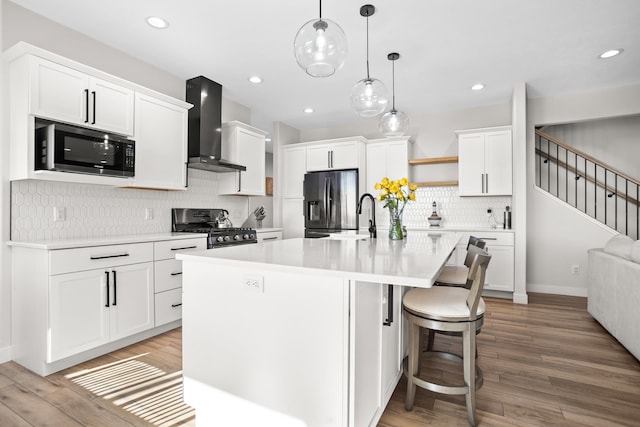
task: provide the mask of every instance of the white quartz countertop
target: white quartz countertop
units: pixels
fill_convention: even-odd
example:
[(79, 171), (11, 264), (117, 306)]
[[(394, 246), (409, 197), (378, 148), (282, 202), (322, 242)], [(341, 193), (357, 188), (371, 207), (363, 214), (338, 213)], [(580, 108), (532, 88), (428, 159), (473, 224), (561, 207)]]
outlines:
[(148, 234), (127, 236), (107, 237), (99, 237), (57, 240), (35, 241), (31, 242), (11, 241), (6, 242), (10, 246), (15, 246), (24, 247), (47, 250), (53, 250), (110, 245), (138, 243), (196, 238), (204, 238), (208, 235), (205, 233), (174, 233), (170, 232), (168, 233)]
[(258, 244), (236, 246), (211, 250), (177, 254), (176, 258), (188, 261), (230, 265), (239, 265), (247, 268), (256, 269), (301, 272), (308, 274), (321, 274), (332, 277), (341, 277), (345, 279), (422, 287), (430, 287), (442, 267), (460, 239), (460, 235), (456, 233), (434, 233), (427, 231), (413, 231), (405, 241), (389, 241), (385, 235), (372, 239), (357, 236), (334, 239), (306, 239), (300, 238), (271, 241)]

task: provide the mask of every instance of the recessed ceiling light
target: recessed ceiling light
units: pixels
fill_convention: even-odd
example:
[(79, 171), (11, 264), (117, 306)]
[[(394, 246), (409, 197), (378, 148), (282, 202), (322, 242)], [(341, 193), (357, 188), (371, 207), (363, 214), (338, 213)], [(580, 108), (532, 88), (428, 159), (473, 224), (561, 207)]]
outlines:
[(266, 137), (265, 140), (267, 142), (271, 142), (272, 139), (270, 137)]
[(303, 110), (303, 111), (308, 114), (313, 113), (314, 111), (314, 109), (310, 107), (308, 107)]
[(618, 49), (614, 49), (606, 51), (599, 55), (599, 58), (604, 59), (606, 59), (614, 57), (622, 53), (623, 51), (624, 50), (620, 48)]
[(485, 85), (481, 83), (476, 83), (478, 84), (474, 84), (471, 88), (472, 90), (477, 91), (481, 90), (485, 88)]
[(250, 76), (248, 80), (252, 83), (257, 84), (261, 83), (264, 80), (261, 77), (257, 76)]
[(162, 18), (154, 16), (151, 16), (146, 18), (146, 22), (151, 26), (157, 29), (164, 29), (168, 27), (169, 25), (167, 21)]

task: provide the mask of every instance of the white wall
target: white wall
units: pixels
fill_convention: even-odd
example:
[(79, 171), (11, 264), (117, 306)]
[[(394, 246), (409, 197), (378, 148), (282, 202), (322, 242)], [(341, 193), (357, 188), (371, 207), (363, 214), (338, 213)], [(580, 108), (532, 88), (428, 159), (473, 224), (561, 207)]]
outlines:
[(285, 145), (294, 144), (301, 141), (300, 131), (281, 122), (277, 122), (273, 124), (273, 133), (272, 137), (273, 145), (273, 159), (274, 181), (274, 194), (273, 198), (274, 218), (274, 226), (283, 228), (281, 207), (282, 205), (282, 192), (283, 187), (281, 178), (283, 175), (283, 169), (281, 157), (281, 148)]
[[(571, 210), (545, 193), (535, 188), (535, 126), (562, 123), (584, 122), (590, 120), (640, 114), (640, 84), (576, 94), (534, 99), (529, 100), (527, 108), (527, 250), (527, 290), (531, 292), (541, 292), (583, 296), (587, 295), (586, 275), (587, 269), (587, 249), (595, 247), (602, 247), (615, 232), (608, 230), (585, 215)], [(576, 276), (571, 275), (571, 268), (574, 264), (579, 266), (581, 274)], [(637, 144), (637, 137), (627, 144)]]

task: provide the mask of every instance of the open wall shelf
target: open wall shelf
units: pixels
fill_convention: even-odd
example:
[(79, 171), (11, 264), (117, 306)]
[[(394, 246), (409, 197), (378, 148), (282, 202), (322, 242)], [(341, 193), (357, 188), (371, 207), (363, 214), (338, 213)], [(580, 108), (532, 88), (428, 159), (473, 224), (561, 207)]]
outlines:
[(458, 156), (452, 156), (448, 157), (428, 158), (415, 159), (409, 160), (409, 165), (422, 165), (435, 164), (454, 163), (458, 163)]
[[(458, 156), (450, 156), (448, 157), (427, 158), (415, 159), (409, 160), (409, 165), (433, 165), (437, 164), (458, 163)], [(450, 181), (438, 181), (416, 182), (415, 184), (419, 187), (427, 187), (450, 186), (458, 186), (458, 180), (452, 180)]]

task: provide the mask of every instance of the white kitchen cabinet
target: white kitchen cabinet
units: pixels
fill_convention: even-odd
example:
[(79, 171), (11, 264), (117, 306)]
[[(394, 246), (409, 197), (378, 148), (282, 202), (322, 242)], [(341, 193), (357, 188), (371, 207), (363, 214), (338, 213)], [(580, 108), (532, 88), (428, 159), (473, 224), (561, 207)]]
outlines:
[(490, 290), (510, 292), (514, 292), (514, 232), (509, 232), (487, 231), (478, 230), (461, 232), (461, 238), (451, 259), (451, 263), (462, 265), (466, 256), (466, 248), (470, 234), (485, 241), (486, 244), (485, 249), (492, 257), (486, 271), (485, 284), (484, 290)]
[(512, 195), (512, 149), (511, 126), (483, 129), (456, 132), (458, 136), (459, 160), (459, 196), (487, 196)]
[(346, 138), (327, 141), (318, 141), (311, 143), (307, 143), (306, 158), (307, 171), (312, 171), (336, 169), (355, 169), (364, 166), (365, 158), (364, 138)]
[(50, 302), (49, 307), (50, 329), (47, 362), (52, 362), (121, 338), (149, 329), (154, 326), (153, 289), (153, 267), (151, 262), (116, 267), (55, 275), (50, 278)]
[(282, 168), (283, 172), (282, 181), (282, 198), (303, 198), (303, 186), (304, 176), (307, 170), (306, 159), (306, 145), (298, 146), (297, 144), (282, 147)]
[(135, 187), (180, 190), (185, 190), (187, 183), (188, 142), (187, 138), (188, 104), (178, 101), (172, 103), (148, 95), (137, 93), (135, 99), (135, 132), (134, 137), (136, 144), (135, 176), (131, 186)]
[(284, 239), (304, 237), (304, 226), (305, 222), (304, 213), (304, 198), (299, 198), (295, 199), (282, 199), (282, 213), (283, 235)]
[(257, 239), (258, 243), (264, 242), (266, 241), (281, 240), (283, 237), (283, 232), (281, 231), (262, 231), (259, 229), (255, 231), (257, 231)]
[(28, 56), (23, 59), (29, 62), (29, 90), (30, 104), (29, 112), (35, 116), (108, 131), (127, 136), (133, 135), (134, 110), (134, 91), (130, 89), (57, 63), (33, 56)]
[(382, 330), (381, 378), (381, 390), (382, 409), (384, 409), (394, 391), (402, 372), (402, 362), (404, 357), (403, 336), (403, 329), (402, 324), (403, 320), (402, 309), (402, 305), (403, 287), (392, 285), (391, 290), (393, 297), (389, 299), (389, 286), (382, 286), (382, 315), (383, 320), (388, 320), (388, 305), (392, 304), (393, 310), (392, 315), (393, 317), (390, 325), (383, 324)]
[(207, 250), (207, 244), (206, 237), (197, 237), (174, 240), (154, 242), (154, 271), (155, 325), (158, 326), (181, 319), (182, 315), (182, 261), (175, 259), (175, 254), (191, 251)]
[(267, 132), (261, 130), (237, 121), (233, 121), (222, 124), (222, 159), (245, 166), (247, 171), (222, 173), (218, 175), (220, 194), (231, 195), (242, 195), (265, 196), (265, 139)]

